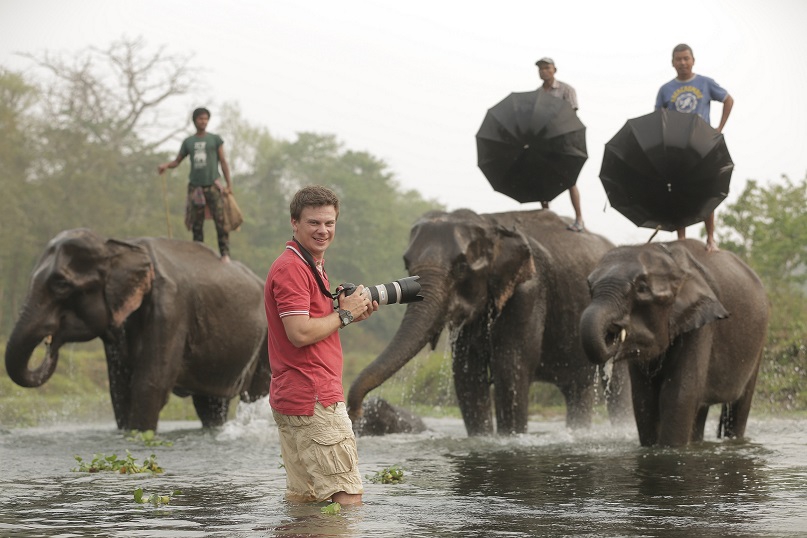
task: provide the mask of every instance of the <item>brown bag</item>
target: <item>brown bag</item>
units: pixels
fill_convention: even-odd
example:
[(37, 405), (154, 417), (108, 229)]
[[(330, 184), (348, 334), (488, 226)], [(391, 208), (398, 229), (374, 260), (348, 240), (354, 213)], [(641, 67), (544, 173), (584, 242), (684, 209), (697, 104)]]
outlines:
[(224, 228), (226, 232), (237, 231), (243, 223), (243, 217), (240, 209), (232, 193), (222, 193), (223, 204), (224, 208)]

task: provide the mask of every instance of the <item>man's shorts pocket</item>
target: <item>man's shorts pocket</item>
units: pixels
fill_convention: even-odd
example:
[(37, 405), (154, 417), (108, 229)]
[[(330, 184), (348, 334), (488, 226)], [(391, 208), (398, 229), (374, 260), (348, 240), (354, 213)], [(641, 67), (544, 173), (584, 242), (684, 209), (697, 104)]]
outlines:
[(315, 457), (324, 475), (333, 475), (349, 472), (357, 467), (358, 457), (352, 431), (347, 431), (322, 428), (314, 432), (313, 436)]

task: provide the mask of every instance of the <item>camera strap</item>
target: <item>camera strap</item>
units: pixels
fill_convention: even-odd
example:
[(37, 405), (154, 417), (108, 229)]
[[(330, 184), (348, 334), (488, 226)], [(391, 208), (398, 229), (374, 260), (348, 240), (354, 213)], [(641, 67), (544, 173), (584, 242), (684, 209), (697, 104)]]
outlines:
[(334, 302), (338, 296), (331, 293), (325, 284), (321, 274), (317, 268), (316, 263), (313, 257), (300, 243), (294, 236), (292, 239), (297, 246), (298, 250), (290, 246), (285, 247), (296, 252), (309, 266), (317, 282), (321, 292)]

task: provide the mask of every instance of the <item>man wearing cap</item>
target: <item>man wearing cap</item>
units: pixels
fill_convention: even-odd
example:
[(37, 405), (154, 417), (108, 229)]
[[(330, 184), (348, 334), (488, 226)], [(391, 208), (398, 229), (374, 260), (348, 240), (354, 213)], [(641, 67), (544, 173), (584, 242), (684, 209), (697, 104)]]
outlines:
[[(538, 89), (556, 97), (557, 97), (569, 102), (573, 109), (577, 112), (578, 106), (576, 92), (573, 87), (565, 83), (555, 79), (556, 67), (553, 59), (547, 57), (543, 57), (536, 62), (538, 69), (539, 76), (544, 83)], [(575, 184), (569, 190), (570, 197), (575, 213), (575, 222), (567, 227), (570, 231), (581, 232), (585, 229), (583, 223), (579, 191)], [(541, 202), (543, 208), (549, 208), (549, 202)]]

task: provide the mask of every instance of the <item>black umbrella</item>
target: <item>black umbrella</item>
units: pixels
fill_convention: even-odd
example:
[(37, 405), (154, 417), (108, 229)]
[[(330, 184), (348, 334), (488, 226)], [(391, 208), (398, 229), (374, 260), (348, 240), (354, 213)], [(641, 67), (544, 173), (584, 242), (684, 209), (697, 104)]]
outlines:
[(623, 128), (606, 144), (600, 176), (611, 205), (638, 226), (670, 231), (703, 221), (727, 197), (733, 164), (723, 137), (698, 115), (661, 109), (650, 114), (628, 120)]
[(574, 185), (587, 157), (584, 126), (569, 103), (542, 91), (512, 93), (493, 107), (489, 109), (476, 135), (478, 160), (478, 165), (494, 189), (520, 202), (549, 201)]

